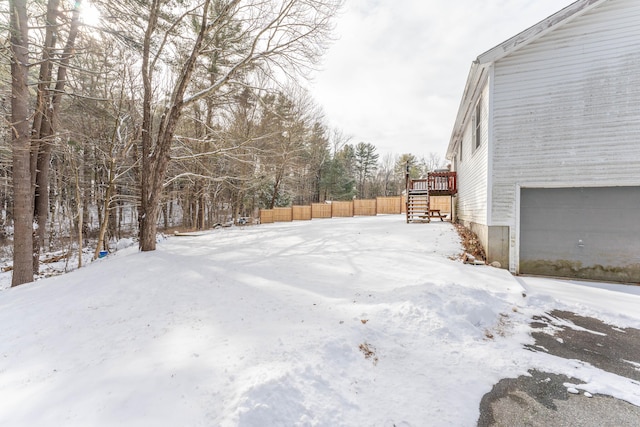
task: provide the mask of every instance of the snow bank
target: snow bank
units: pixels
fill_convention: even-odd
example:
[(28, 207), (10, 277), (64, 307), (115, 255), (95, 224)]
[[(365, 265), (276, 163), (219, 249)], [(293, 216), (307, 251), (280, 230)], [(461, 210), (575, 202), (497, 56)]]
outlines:
[(202, 236), (175, 237), (162, 241), (155, 252), (140, 253), (131, 248), (73, 273), (0, 292), (0, 343), (0, 425), (131, 426), (219, 425), (224, 426), (341, 426), (476, 425), (480, 399), (501, 377), (521, 375), (542, 358), (522, 348), (529, 341), (527, 317), (541, 306), (528, 307), (523, 287), (506, 271), (484, 266), (467, 266), (455, 259), (462, 251), (456, 232), (449, 223), (406, 224), (402, 216), (379, 216), (219, 229)]

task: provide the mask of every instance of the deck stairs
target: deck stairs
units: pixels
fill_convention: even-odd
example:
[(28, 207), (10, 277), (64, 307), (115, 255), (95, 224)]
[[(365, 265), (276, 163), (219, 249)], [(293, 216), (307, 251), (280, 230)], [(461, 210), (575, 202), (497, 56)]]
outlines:
[(430, 222), (431, 218), (435, 214), (442, 219), (438, 210), (435, 211), (430, 208), (430, 196), (444, 196), (442, 195), (454, 196), (457, 192), (457, 179), (456, 172), (445, 170), (430, 172), (426, 179), (410, 179), (407, 171), (406, 182), (406, 217), (407, 223), (426, 222)]
[(407, 218), (407, 222), (430, 222), (430, 216), (429, 214), (430, 200), (428, 188), (423, 190), (414, 190), (407, 193), (407, 203), (406, 208)]

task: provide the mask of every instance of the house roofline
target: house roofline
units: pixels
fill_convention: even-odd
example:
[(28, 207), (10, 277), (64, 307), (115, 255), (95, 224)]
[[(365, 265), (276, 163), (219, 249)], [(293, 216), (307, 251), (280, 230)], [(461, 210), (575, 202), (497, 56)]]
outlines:
[(472, 104), (474, 106), (479, 96), (479, 89), (481, 89), (487, 75), (486, 71), (489, 65), (482, 64), (477, 60), (472, 62), (460, 103), (454, 127), (450, 138), (450, 142), (445, 156), (448, 160), (452, 160), (457, 147), (457, 143), (464, 131), (464, 126), (469, 120), (468, 114), (470, 113)]
[(543, 20), (510, 38), (498, 45), (479, 55), (472, 63), (463, 94), (445, 158), (451, 160), (454, 156), (458, 141), (468, 120), (468, 112), (477, 100), (477, 88), (473, 86), (482, 81), (482, 76), (486, 74), (486, 70), (499, 60), (511, 54), (548, 33), (569, 22), (607, 0), (578, 0)]

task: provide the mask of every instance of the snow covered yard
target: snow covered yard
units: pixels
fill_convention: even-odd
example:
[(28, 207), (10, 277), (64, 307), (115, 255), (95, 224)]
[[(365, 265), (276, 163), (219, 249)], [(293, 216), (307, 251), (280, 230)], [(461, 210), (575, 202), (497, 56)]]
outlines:
[[(463, 264), (456, 258), (462, 251), (456, 232), (450, 223), (405, 224), (403, 216), (377, 216), (275, 224), (217, 230), (198, 236), (173, 237), (161, 243), (156, 252), (140, 253), (132, 247), (72, 273), (0, 292), (0, 426), (64, 425), (69, 426), (219, 426), (472, 426), (477, 422), (480, 399), (500, 379), (524, 374), (533, 367), (584, 379), (583, 390), (605, 392), (640, 405), (640, 385), (579, 363), (524, 349), (523, 344), (532, 344), (528, 323), (531, 316), (557, 307), (596, 316), (621, 327), (640, 326), (639, 295), (624, 293), (625, 289), (586, 288), (576, 282), (577, 292), (560, 291), (549, 279), (516, 279), (504, 270)], [(602, 304), (603, 298), (617, 298), (615, 304)]]

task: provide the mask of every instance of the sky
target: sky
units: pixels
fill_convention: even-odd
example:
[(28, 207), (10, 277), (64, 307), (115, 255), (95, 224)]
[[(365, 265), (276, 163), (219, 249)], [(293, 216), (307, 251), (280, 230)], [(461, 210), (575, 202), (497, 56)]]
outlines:
[(345, 7), (338, 19), (335, 33), (336, 39), (311, 84), (311, 93), (324, 110), (329, 126), (338, 129), (351, 138), (351, 143), (366, 142), (376, 146), (380, 154), (395, 154), (412, 153), (420, 158), (436, 152), (443, 160), (471, 64), (479, 55), (569, 5), (573, 0), (346, 0)]

